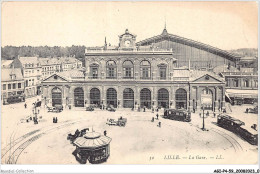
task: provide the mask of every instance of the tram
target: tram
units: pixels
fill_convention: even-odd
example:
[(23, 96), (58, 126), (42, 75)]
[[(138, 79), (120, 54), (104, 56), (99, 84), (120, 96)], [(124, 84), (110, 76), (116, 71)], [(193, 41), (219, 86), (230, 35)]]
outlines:
[(174, 120), (189, 122), (191, 121), (191, 113), (183, 109), (166, 109), (164, 112), (163, 118)]
[(257, 145), (258, 143), (258, 134), (257, 130), (252, 127), (248, 127), (245, 123), (239, 120), (225, 114), (223, 114), (218, 116), (217, 121), (218, 126), (219, 126), (232, 132), (239, 136), (248, 142), (253, 145)]
[(7, 98), (4, 98), (3, 100), (3, 104), (6, 105), (15, 103), (24, 102), (25, 100), (25, 98), (23, 94), (19, 95), (17, 95), (11, 96)]

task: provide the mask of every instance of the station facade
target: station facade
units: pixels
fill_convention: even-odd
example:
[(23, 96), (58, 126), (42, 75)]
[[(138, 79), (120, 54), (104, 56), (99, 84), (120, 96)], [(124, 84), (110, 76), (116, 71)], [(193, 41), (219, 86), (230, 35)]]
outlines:
[(119, 46), (115, 47), (105, 45), (102, 47), (87, 48), (85, 54), (85, 67), (80, 70), (75, 70), (53, 74), (42, 81), (42, 100), (45, 105), (53, 105), (61, 104), (65, 107), (85, 107), (91, 104), (96, 106), (105, 105), (105, 106), (112, 105), (118, 108), (135, 108), (139, 107), (154, 108), (158, 107), (169, 108), (181, 108), (189, 110), (197, 110), (202, 107), (213, 111), (225, 108), (225, 82), (223, 78), (209, 71), (178, 67), (178, 60), (174, 57), (172, 49), (150, 49), (138, 47), (136, 43), (136, 35), (132, 34), (127, 29), (125, 33), (119, 36)]

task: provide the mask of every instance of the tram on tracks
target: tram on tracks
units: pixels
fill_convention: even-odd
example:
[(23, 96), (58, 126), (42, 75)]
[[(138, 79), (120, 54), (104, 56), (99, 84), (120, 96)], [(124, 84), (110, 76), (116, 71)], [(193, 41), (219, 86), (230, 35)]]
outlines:
[(9, 97), (3, 99), (3, 105), (6, 105), (15, 103), (24, 102), (25, 100), (25, 96), (22, 94), (20, 94), (18, 95), (9, 96)]
[(174, 120), (182, 121), (186, 122), (190, 122), (191, 120), (191, 113), (183, 109), (166, 109), (164, 112), (163, 118)]
[(256, 129), (256, 126), (252, 127), (249, 127), (243, 122), (238, 119), (237, 119), (225, 114), (224, 114), (217, 116), (217, 125), (234, 133), (239, 136), (245, 140), (249, 143), (253, 145), (258, 145), (258, 133)]

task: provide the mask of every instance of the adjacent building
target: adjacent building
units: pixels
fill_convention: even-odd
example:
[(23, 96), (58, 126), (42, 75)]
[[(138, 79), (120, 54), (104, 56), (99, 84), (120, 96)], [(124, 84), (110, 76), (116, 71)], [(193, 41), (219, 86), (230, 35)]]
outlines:
[(23, 101), (24, 99), (24, 79), (22, 74), (21, 69), (17, 68), (5, 68), (1, 70), (1, 95), (2, 103), (7, 105), (8, 101), (9, 103), (8, 98), (16, 98), (21, 97)]
[(39, 94), (40, 94), (41, 74), (42, 76), (41, 67), (37, 57), (17, 57), (13, 62), (14, 69), (15, 68), (20, 68), (25, 82), (24, 91), (26, 99), (27, 98), (35, 96)]
[(216, 67), (212, 70), (216, 73), (219, 74), (223, 77), (225, 78), (226, 86), (226, 91), (228, 95), (231, 99), (233, 104), (241, 104), (245, 103), (250, 104), (254, 102), (257, 102), (258, 98), (258, 73), (256, 68), (240, 67), (240, 66), (237, 68), (230, 65), (223, 65)]

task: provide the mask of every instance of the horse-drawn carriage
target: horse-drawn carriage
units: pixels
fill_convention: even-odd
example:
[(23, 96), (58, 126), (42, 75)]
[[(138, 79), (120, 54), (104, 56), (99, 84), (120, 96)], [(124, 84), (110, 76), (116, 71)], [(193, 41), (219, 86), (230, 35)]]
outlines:
[(105, 123), (109, 125), (109, 126), (113, 125), (123, 127), (126, 125), (127, 121), (127, 119), (125, 118), (120, 117), (120, 118), (117, 119), (119, 120), (111, 119), (107, 119), (107, 123)]
[(62, 111), (63, 111), (63, 106), (61, 105), (56, 105), (52, 107), (47, 106), (48, 112), (54, 112), (58, 113)]
[(83, 129), (80, 131), (77, 129), (74, 134), (69, 133), (67, 137), (67, 140), (70, 140), (72, 144), (76, 138), (81, 137), (86, 134), (87, 131), (89, 131), (89, 128), (84, 128), (86, 129)]

